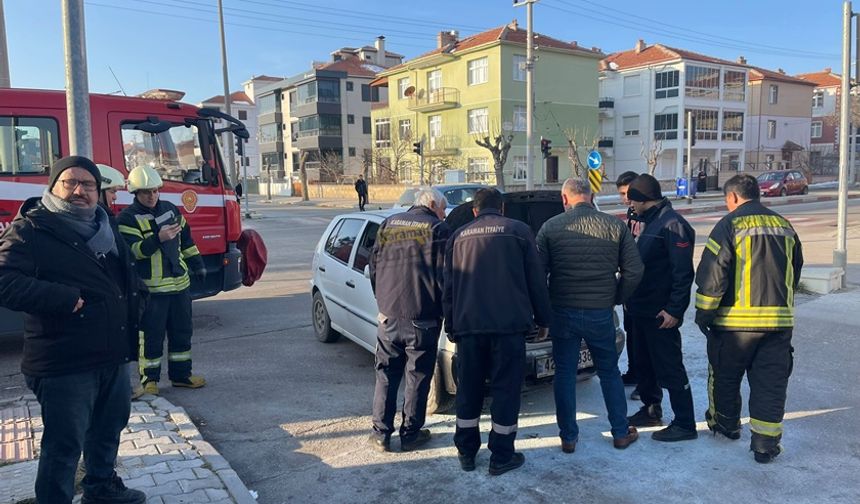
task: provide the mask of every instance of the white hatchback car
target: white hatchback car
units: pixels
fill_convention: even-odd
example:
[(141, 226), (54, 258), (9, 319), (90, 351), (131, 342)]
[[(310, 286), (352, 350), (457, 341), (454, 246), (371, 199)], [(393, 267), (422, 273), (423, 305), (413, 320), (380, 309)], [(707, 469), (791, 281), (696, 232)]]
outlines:
[[(369, 279), (369, 260), (379, 226), (387, 216), (404, 211), (403, 207), (392, 209), (352, 213), (338, 216), (330, 223), (315, 249), (312, 263), (313, 273), (310, 283), (312, 298), (312, 318), (315, 334), (319, 341), (329, 343), (337, 341), (341, 334), (371, 352), (375, 352), (377, 337), (377, 304)], [(559, 193), (555, 191), (533, 191), (506, 194), (505, 215), (528, 223), (536, 233), (545, 220), (562, 211)], [(445, 411), (451, 407), (456, 389), (456, 345), (448, 340), (443, 331), (440, 336), (437, 363), (428, 400), (428, 413)], [(555, 372), (551, 341), (533, 342), (536, 331), (527, 338), (526, 380), (533, 381), (551, 379)], [(447, 220), (455, 229), (472, 219), (471, 205), (464, 205), (452, 211)], [(583, 341), (579, 364), (579, 378), (584, 379), (594, 375), (594, 367), (590, 353)], [(624, 343), (624, 335), (615, 316), (616, 345), (620, 353)]]

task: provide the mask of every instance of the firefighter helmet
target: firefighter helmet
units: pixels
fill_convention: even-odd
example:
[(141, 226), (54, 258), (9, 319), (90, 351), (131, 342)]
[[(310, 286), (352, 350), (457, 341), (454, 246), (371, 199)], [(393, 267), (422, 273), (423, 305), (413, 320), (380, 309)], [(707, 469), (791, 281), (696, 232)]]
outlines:
[(112, 167), (104, 164), (97, 164), (101, 177), (101, 190), (124, 188), (126, 184), (124, 177), (119, 171)]
[(160, 188), (163, 184), (161, 177), (155, 169), (149, 166), (140, 166), (135, 168), (129, 173), (128, 182), (128, 188), (129, 192), (134, 193), (140, 190), (148, 190)]

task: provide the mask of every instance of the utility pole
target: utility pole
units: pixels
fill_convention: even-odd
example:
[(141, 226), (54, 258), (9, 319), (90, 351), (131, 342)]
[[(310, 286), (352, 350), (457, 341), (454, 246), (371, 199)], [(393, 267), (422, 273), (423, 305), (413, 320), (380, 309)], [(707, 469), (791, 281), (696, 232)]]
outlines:
[(64, 39), (66, 97), (69, 128), (70, 154), (92, 158), (92, 133), (90, 115), (86, 50), (85, 23), (83, 0), (62, 0), (62, 16)]
[(842, 288), (846, 283), (844, 274), (847, 264), (847, 198), (849, 147), (849, 127), (850, 101), (851, 31), (852, 7), (851, 1), (844, 1), (843, 6), (843, 56), (840, 111), (839, 176), (838, 210), (837, 219), (838, 226), (836, 247), (833, 253), (833, 266), (843, 270), (842, 281)]
[[(231, 101), (229, 87), (227, 59), (225, 33), (223, 11), (223, 0), (218, 0), (219, 22), (220, 31), (221, 51), (223, 80), (225, 107), (225, 113), (232, 116), (231, 107)], [(234, 139), (232, 134), (227, 134), (227, 148), (229, 168), (229, 174), (231, 179), (231, 183), (235, 185), (238, 180), (238, 171), (235, 164), (234, 149)]]
[(6, 34), (5, 23), (5, 16), (3, 6), (3, 0), (0, 0), (0, 88), (10, 88), (11, 86), (8, 54)]
[(534, 60), (533, 5), (539, 0), (514, 0), (514, 7), (525, 5), (527, 9), (527, 45), (526, 68), (526, 116), (527, 114), (526, 129), (527, 142), (526, 149), (527, 165), (526, 174), (526, 190), (534, 190), (534, 153), (533, 146), (534, 124)]
[(692, 166), (693, 161), (692, 154), (692, 148), (694, 140), (695, 130), (692, 110), (688, 110), (686, 115), (687, 127), (687, 145), (686, 149), (687, 153), (687, 167), (686, 171), (687, 179), (687, 192), (686, 197), (688, 204), (692, 204), (692, 175), (693, 171)]

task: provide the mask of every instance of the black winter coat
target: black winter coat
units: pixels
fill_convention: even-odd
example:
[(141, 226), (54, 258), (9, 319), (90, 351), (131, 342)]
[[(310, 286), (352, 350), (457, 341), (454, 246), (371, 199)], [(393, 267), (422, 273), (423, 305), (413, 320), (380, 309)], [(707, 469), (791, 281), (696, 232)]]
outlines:
[[(77, 373), (123, 363), (137, 358), (140, 298), (134, 260), (118, 231), (113, 229), (119, 257), (110, 254), (102, 259), (97, 258), (81, 237), (63, 225), (60, 219), (42, 206), (39, 198), (32, 198), (24, 203), (19, 214), (0, 238), (0, 305), (12, 310), (25, 312), (25, 339), (21, 370), (27, 376), (46, 377)], [(79, 298), (84, 299), (84, 306), (77, 312), (72, 313)]]

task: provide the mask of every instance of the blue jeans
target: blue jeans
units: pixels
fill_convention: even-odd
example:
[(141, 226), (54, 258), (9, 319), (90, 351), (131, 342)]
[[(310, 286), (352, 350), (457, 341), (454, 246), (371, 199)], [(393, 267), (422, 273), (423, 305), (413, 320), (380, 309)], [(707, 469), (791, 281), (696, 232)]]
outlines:
[(576, 378), (582, 338), (591, 352), (597, 371), (611, 427), (611, 432), (614, 438), (624, 437), (628, 434), (627, 405), (621, 376), (618, 366), (618, 357), (615, 344), (615, 330), (611, 308), (596, 309), (554, 308), (550, 334), (552, 339), (556, 373), (554, 379), (554, 392), (558, 424), (562, 441), (572, 442), (577, 440), (579, 431), (576, 421)]

